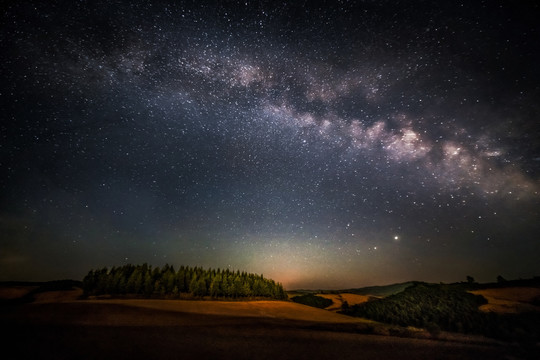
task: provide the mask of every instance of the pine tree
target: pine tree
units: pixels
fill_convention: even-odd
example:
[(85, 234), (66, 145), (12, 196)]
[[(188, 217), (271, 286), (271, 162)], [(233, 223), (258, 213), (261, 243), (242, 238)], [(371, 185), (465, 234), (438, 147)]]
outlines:
[(154, 290), (154, 282), (153, 280), (150, 272), (146, 272), (144, 283), (144, 295), (148, 297), (152, 295)]
[(195, 296), (199, 292), (198, 285), (199, 287), (199, 283), (196, 277), (193, 277), (190, 282), (189, 287), (189, 292)]

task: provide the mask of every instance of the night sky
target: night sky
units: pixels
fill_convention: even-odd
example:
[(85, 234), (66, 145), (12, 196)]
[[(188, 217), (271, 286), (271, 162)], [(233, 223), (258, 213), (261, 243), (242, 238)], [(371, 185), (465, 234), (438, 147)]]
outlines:
[(325, 5), (312, 1), (255, 2), (73, 1), (4, 1), (1, 12), (0, 236), (0, 280), (82, 279), (89, 269), (123, 264), (182, 265), (238, 269), (265, 275), (283, 283), (286, 288), (347, 288), (414, 280), (443, 282), (464, 281), (467, 274), (482, 282), (540, 275), (540, 6), (530, 1), (330, 1)]

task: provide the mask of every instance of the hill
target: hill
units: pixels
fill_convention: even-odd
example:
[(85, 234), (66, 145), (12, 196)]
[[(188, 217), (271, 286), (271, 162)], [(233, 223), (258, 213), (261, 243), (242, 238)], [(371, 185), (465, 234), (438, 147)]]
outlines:
[(359, 288), (355, 288), (336, 290), (328, 290), (320, 289), (316, 290), (304, 289), (300, 289), (292, 290), (288, 291), (289, 295), (294, 296), (298, 295), (311, 294), (323, 295), (326, 294), (341, 294), (345, 293), (352, 294), (362, 295), (379, 297), (383, 297), (391, 295), (398, 293), (415, 284), (415, 281), (411, 281), (407, 282), (387, 285), (372, 286)]
[(64, 359), (168, 359), (172, 358), (229, 359), (327, 359), (331, 358), (356, 359), (360, 353), (363, 359), (475, 359), (479, 358), (506, 359), (516, 352), (516, 348), (507, 344), (503, 347), (491, 341), (468, 337), (454, 338), (450, 341), (434, 341), (417, 331), (417, 337), (376, 336), (372, 335), (402, 334), (385, 325), (285, 301), (211, 301), (140, 299), (76, 300), (59, 297), (64, 291), (49, 291), (47, 297), (52, 301), (19, 304), (0, 308), (0, 328), (3, 334), (4, 351), (15, 358)]
[[(406, 359), (465, 359), (488, 358), (492, 359), (533, 358), (529, 354), (537, 354), (538, 318), (526, 313), (524, 317), (509, 318), (479, 311), (476, 304), (485, 303), (483, 295), (468, 292), (467, 284), (440, 285), (417, 283), (396, 294), (378, 300), (371, 296), (352, 294), (323, 294), (317, 295), (335, 302), (325, 310), (285, 301), (268, 300), (250, 301), (234, 301), (224, 298), (218, 301), (206, 297), (204, 301), (194, 300), (148, 299), (97, 297), (81, 299), (82, 289), (76, 287), (80, 282), (63, 281), (37, 284), (0, 284), (0, 294), (6, 294), (13, 299), (16, 292), (28, 301), (7, 301), (0, 306), (0, 322), (5, 338), (6, 350), (18, 351), (19, 358), (169, 358), (178, 351), (187, 358), (262, 359), (301, 358), (356, 358), (360, 352), (365, 359), (401, 358)], [(366, 319), (375, 317), (365, 313), (360, 317), (348, 316), (327, 310), (337, 310), (337, 305), (346, 301), (351, 304), (348, 315), (356, 309), (373, 307), (381, 315), (389, 314), (392, 307), (400, 308), (399, 318), (391, 317), (381, 318), (386, 324)], [(483, 334), (511, 340), (517, 343), (501, 342), (470, 334), (464, 335), (442, 331), (451, 328), (452, 320), (458, 319), (464, 327), (470, 321), (481, 329), (492, 328), (491, 334), (473, 329), (472, 334)], [(536, 295), (528, 288), (497, 288), (496, 296), (513, 296), (513, 302), (535, 301)], [(410, 320), (426, 317), (427, 322), (419, 324)], [(488, 292), (494, 289), (483, 289), (478, 291)], [(420, 324), (430, 331), (419, 329)]]
[[(384, 298), (344, 308), (341, 313), (353, 316), (366, 318), (390, 324), (419, 327), (428, 329), (432, 334), (437, 335), (442, 330), (462, 333), (479, 334), (500, 339), (516, 341), (537, 342), (540, 338), (540, 312), (506, 313), (507, 314), (481, 311), (480, 306), (489, 305), (488, 301), (482, 294), (494, 294), (493, 290), (486, 289), (475, 291), (469, 291), (470, 284), (438, 284), (416, 283), (401, 292)], [(506, 293), (516, 294), (516, 289), (521, 289), (529, 298), (534, 299), (537, 293), (534, 289), (511, 288), (508, 290), (498, 289), (497, 294)]]
[(46, 293), (60, 291), (73, 291), (74, 289), (82, 287), (82, 281), (69, 280), (59, 280), (43, 282), (34, 282), (12, 281), (0, 282), (0, 304), (8, 304), (27, 303), (35, 301), (39, 296), (43, 299)]
[(380, 286), (374, 286), (359, 288), (340, 290), (339, 293), (348, 293), (362, 295), (369, 295), (377, 297), (384, 297), (399, 293), (403, 291), (407, 288), (415, 284), (417, 282), (411, 281), (407, 282)]

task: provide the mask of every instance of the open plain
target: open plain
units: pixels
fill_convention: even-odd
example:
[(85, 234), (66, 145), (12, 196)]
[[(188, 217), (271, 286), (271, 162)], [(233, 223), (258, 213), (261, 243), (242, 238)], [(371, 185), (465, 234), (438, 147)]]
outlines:
[(0, 312), (3, 335), (3, 350), (21, 359), (37, 358), (44, 359), (253, 359), (482, 359), (526, 359), (531, 355), (519, 346), (492, 341), (488, 339), (467, 337), (432, 339), (420, 331), (414, 337), (392, 336), (383, 325), (289, 302), (279, 301), (209, 301), (121, 299), (77, 300), (77, 290), (38, 294), (32, 303), (5, 303)]

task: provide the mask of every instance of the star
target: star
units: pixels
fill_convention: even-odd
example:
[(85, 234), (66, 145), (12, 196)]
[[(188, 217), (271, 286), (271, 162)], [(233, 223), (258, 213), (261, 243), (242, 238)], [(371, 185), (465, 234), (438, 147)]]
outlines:
[[(540, 197), (540, 132), (538, 123), (540, 46), (534, 5), (504, 3), (437, 4), (429, 2), (395, 4), (354, 2), (320, 7), (292, 1), (278, 6), (230, 1), (211, 8), (204, 3), (173, 2), (160, 7), (151, 2), (117, 1), (113, 3), (78, 2), (61, 7), (45, 3), (29, 7), (21, 1), (8, 5), (3, 14), (1, 96), (5, 120), (1, 125), (0, 230), (0, 280), (48, 280), (52, 277), (81, 278), (90, 269), (128, 262), (229, 268), (261, 273), (290, 287), (343, 288), (411, 280), (458, 281), (454, 263), (479, 280), (493, 280), (500, 272), (515, 278), (538, 275), (538, 245)], [(410, 268), (408, 259), (422, 259), (422, 267)], [(355, 253), (355, 261), (342, 261)]]

